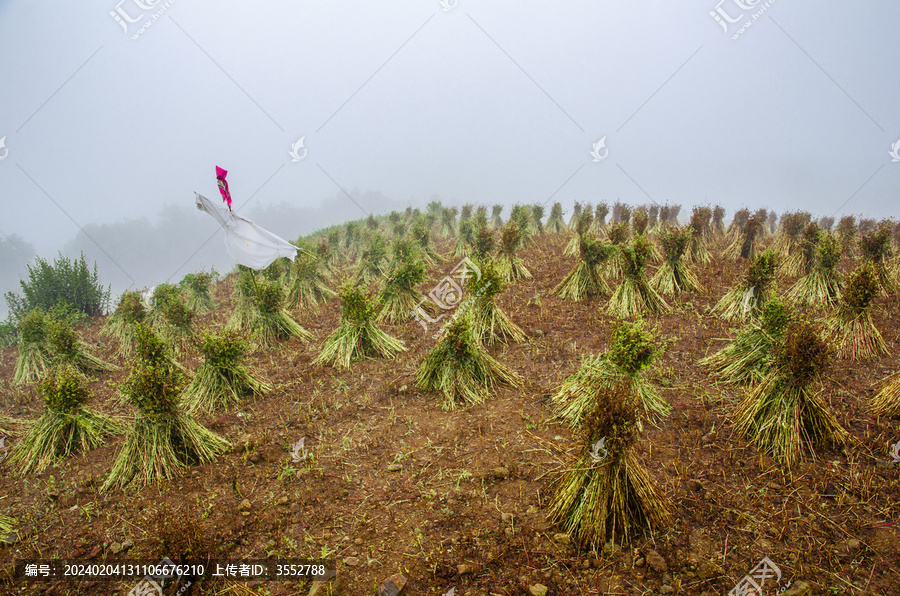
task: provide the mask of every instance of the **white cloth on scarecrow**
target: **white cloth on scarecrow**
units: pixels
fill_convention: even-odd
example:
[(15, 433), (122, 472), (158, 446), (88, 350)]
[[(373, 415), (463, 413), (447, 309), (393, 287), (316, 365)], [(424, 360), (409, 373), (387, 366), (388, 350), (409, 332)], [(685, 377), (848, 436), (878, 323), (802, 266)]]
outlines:
[(284, 239), (262, 228), (250, 220), (234, 213), (226, 207), (217, 204), (195, 192), (197, 209), (207, 212), (219, 222), (225, 230), (225, 244), (227, 253), (235, 262), (255, 270), (263, 270), (280, 257), (286, 257), (292, 260), (299, 249)]

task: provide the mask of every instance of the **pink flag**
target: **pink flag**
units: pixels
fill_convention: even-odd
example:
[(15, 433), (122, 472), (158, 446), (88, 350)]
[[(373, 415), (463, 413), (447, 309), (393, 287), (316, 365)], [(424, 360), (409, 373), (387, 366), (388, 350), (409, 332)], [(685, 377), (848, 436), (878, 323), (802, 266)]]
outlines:
[(229, 189), (228, 184), (226, 180), (227, 170), (226, 170), (216, 165), (216, 176), (218, 185), (223, 201), (227, 203), (229, 210), (231, 210), (232, 200)]

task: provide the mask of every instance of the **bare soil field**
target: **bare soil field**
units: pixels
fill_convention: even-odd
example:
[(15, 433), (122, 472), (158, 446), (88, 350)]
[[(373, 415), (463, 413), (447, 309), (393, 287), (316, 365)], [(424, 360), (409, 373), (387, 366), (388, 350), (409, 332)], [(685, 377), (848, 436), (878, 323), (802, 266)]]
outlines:
[[(251, 354), (247, 364), (275, 390), (232, 410), (199, 418), (205, 426), (229, 439), (234, 449), (211, 463), (194, 467), (182, 478), (157, 485), (107, 493), (99, 491), (123, 442), (121, 436), (38, 474), (21, 476), (0, 462), (0, 513), (19, 519), (15, 533), (0, 539), (0, 594), (127, 594), (135, 583), (10, 581), (16, 559), (78, 558), (101, 562), (119, 555), (148, 562), (171, 560), (294, 558), (333, 559), (338, 577), (319, 586), (303, 582), (228, 582), (203, 579), (181, 594), (375, 594), (390, 575), (403, 574), (408, 595), (520, 595), (547, 587), (546, 595), (629, 594), (726, 594), (765, 556), (781, 568), (781, 585), (807, 583), (811, 594), (900, 595), (900, 470), (888, 460), (887, 447), (900, 439), (900, 423), (870, 413), (873, 383), (900, 368), (900, 304), (897, 297), (878, 297), (872, 312), (891, 354), (865, 363), (833, 360), (820, 387), (853, 442), (840, 452), (821, 451), (789, 470), (735, 434), (731, 413), (746, 388), (718, 386), (696, 362), (724, 346), (736, 327), (706, 313), (746, 272), (747, 262), (717, 258), (696, 268), (705, 290), (670, 299), (672, 314), (644, 317), (665, 350), (648, 374), (673, 411), (656, 425), (645, 423), (638, 451), (652, 478), (675, 504), (672, 526), (591, 553), (580, 550), (547, 521), (545, 510), (556, 480), (584, 445), (580, 433), (554, 419), (547, 399), (556, 386), (579, 367), (582, 357), (606, 349), (612, 320), (604, 313), (606, 298), (572, 302), (553, 297), (550, 292), (576, 262), (562, 255), (569, 236), (545, 234), (520, 255), (535, 278), (510, 284), (497, 301), (528, 335), (529, 342), (490, 346), (490, 354), (524, 377), (522, 389), (501, 388), (482, 405), (450, 411), (441, 408), (442, 397), (415, 388), (415, 371), (436, 341), (414, 321), (382, 327), (409, 347), (394, 360), (366, 360), (345, 371), (311, 364), (326, 337), (338, 324), (341, 302), (336, 298), (317, 308), (293, 311), (296, 321), (316, 337), (309, 345), (294, 340)], [(91, 382), (92, 408), (128, 417), (132, 410), (115, 396), (129, 370), (111, 342), (99, 336), (102, 316), (78, 330), (95, 354), (122, 367)], [(12, 382), (17, 350), (13, 346), (0, 354), (0, 412), (18, 419), (36, 419), (44, 402), (34, 387), (16, 388)], [(204, 329), (226, 324), (235, 275), (215, 285), (216, 311), (198, 319)], [(459, 260), (451, 257), (430, 268), (426, 291)], [(294, 464), (288, 447), (303, 437), (311, 457)], [(181, 363), (195, 371), (200, 356), (190, 352)], [(769, 581), (765, 594), (776, 594), (779, 587)], [(778, 278), (780, 292), (794, 281)], [(445, 240), (437, 246), (447, 254), (452, 246)]]

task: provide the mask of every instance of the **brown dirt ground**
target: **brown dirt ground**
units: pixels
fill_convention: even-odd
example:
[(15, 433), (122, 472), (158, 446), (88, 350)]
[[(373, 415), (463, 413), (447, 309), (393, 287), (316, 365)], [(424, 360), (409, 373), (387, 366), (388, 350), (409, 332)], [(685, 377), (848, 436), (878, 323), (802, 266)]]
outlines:
[[(234, 443), (247, 445), (166, 484), (108, 494), (97, 491), (121, 446), (121, 437), (41, 473), (22, 477), (0, 463), (0, 512), (20, 518), (18, 543), (0, 550), (0, 573), (8, 573), (16, 559), (66, 557), (104, 559), (112, 542), (134, 541), (129, 557), (150, 562), (192, 550), (231, 558), (326, 557), (338, 560), (338, 577), (317, 593), (372, 594), (394, 572), (409, 578), (404, 594), (443, 595), (453, 586), (457, 595), (524, 595), (532, 584), (547, 585), (549, 594), (656, 594), (665, 583), (679, 594), (725, 594), (766, 555), (783, 570), (782, 583), (804, 581), (818, 594), (900, 594), (899, 469), (875, 466), (900, 437), (898, 422), (874, 417), (867, 409), (874, 381), (899, 368), (898, 298), (879, 298), (874, 318), (893, 354), (867, 363), (835, 362), (821, 388), (855, 443), (843, 452), (824, 452), (789, 471), (734, 434), (730, 412), (744, 389), (717, 386), (695, 362), (722, 346), (731, 325), (704, 314), (744, 272), (747, 264), (719, 261), (698, 269), (706, 291), (673, 299), (674, 314), (649, 318), (666, 350), (650, 374), (674, 410), (658, 427), (646, 424), (639, 450), (651, 476), (674, 502), (673, 525), (606, 552), (586, 553), (556, 541), (543, 511), (555, 480), (580, 448), (578, 433), (552, 420), (547, 394), (580, 364), (580, 356), (605, 349), (611, 320), (602, 311), (607, 299), (572, 303), (549, 295), (575, 261), (560, 257), (567, 238), (546, 236), (521, 254), (535, 278), (512, 285), (498, 298), (503, 308), (533, 339), (524, 344), (491, 347), (491, 353), (527, 379), (523, 389), (502, 388), (485, 405), (453, 411), (441, 410), (439, 397), (414, 388), (414, 372), (434, 342), (415, 322), (385, 328), (410, 348), (395, 361), (369, 360), (343, 372), (310, 364), (339, 318), (339, 300), (294, 315), (317, 338), (307, 347), (294, 341), (252, 355), (248, 364), (277, 387), (270, 395), (232, 411), (200, 419)], [(37, 418), (43, 406), (34, 388), (16, 389), (10, 384), (17, 352), (11, 347), (0, 354), (0, 412), (20, 418)], [(1, 594), (126, 594), (133, 583), (5, 583), (0, 583)], [(286, 582), (226, 584), (203, 581), (185, 594), (307, 594), (307, 584)], [(127, 370), (93, 381), (93, 408), (126, 416), (130, 410), (112, 399)], [(217, 286), (218, 310), (200, 319), (203, 327), (225, 324), (233, 276)], [(113, 346), (98, 337), (101, 319), (80, 330), (99, 356), (115, 362)], [(303, 436), (315, 460), (292, 466), (287, 447)], [(433, 267), (427, 289), (457, 262), (451, 258)], [(643, 563), (652, 550), (663, 556), (666, 570)], [(247, 517), (238, 510), (245, 497), (253, 506)], [(199, 359), (191, 353), (184, 363), (193, 371)], [(715, 439), (702, 441), (714, 426)]]

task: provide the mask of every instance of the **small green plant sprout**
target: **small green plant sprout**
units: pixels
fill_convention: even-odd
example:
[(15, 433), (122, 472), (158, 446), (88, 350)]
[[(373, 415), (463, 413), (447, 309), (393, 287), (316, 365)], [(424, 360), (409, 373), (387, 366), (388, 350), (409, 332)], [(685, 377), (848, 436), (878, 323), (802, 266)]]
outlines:
[(711, 255), (708, 249), (708, 243), (712, 240), (713, 236), (711, 221), (713, 214), (712, 210), (707, 206), (695, 206), (692, 211), (692, 215), (688, 225), (691, 232), (685, 256), (688, 261), (701, 264), (708, 264), (711, 260)]
[(187, 466), (209, 462), (230, 447), (228, 441), (205, 428), (183, 410), (180, 395), (185, 380), (181, 369), (173, 363), (172, 349), (150, 329), (142, 325), (137, 330), (137, 345), (131, 373), (122, 386), (121, 391), (125, 400), (136, 409), (135, 417), (125, 433), (124, 443), (101, 490), (105, 491), (130, 485), (140, 486), (162, 481), (179, 475)]
[(225, 329), (218, 333), (207, 335), (201, 343), (202, 361), (192, 381), (183, 394), (183, 400), (188, 412), (212, 412), (233, 405), (240, 404), (243, 399), (250, 396), (260, 396), (272, 390), (271, 385), (255, 378), (242, 363), (249, 348), (237, 330)]
[(749, 391), (735, 409), (734, 416), (737, 432), (751, 439), (760, 449), (770, 453), (784, 464), (791, 465), (801, 458), (805, 449), (814, 457), (814, 448), (826, 442), (838, 447), (849, 442), (849, 435), (841, 426), (825, 400), (812, 389), (829, 361), (831, 349), (820, 339), (818, 330), (814, 325), (804, 322), (793, 322), (785, 331), (775, 353), (772, 372), (758, 385)]
[(497, 263), (501, 270), (505, 280), (509, 283), (519, 279), (531, 279), (532, 275), (525, 266), (521, 258), (518, 257), (516, 253), (522, 245), (523, 239), (521, 229), (517, 223), (511, 219), (502, 230), (497, 258)]
[(722, 350), (699, 361), (700, 365), (708, 368), (715, 379), (726, 384), (755, 384), (763, 381), (771, 371), (776, 346), (782, 341), (785, 329), (795, 319), (795, 315), (778, 296), (773, 296), (761, 310), (759, 320), (751, 322)]
[(391, 269), (379, 294), (379, 306), (380, 310), (378, 320), (395, 324), (407, 320), (410, 313), (422, 299), (422, 294), (415, 288), (425, 280), (426, 274), (426, 268), (421, 256), (421, 252), (416, 245), (405, 240), (397, 240), (393, 246), (393, 256)]
[(38, 307), (33, 309), (20, 320), (18, 324), (17, 360), (13, 380), (14, 384), (19, 385), (35, 382), (43, 373), (49, 364), (51, 356), (49, 349), (49, 333), (50, 319), (42, 309)]
[[(551, 292), (563, 299), (578, 301), (587, 298), (610, 295), (611, 290), (605, 278), (605, 267), (607, 262), (614, 254), (613, 246), (601, 240), (594, 238), (591, 232), (577, 234), (579, 245), (578, 261), (575, 266), (568, 274)], [(583, 212), (582, 216), (577, 225), (579, 229), (589, 227), (590, 212)]]
[(589, 234), (597, 235), (592, 230), (594, 218), (592, 211), (589, 209), (579, 209), (579, 217), (569, 226), (573, 232), (571, 237), (563, 252), (564, 256), (580, 256), (581, 240), (582, 236)]
[(192, 311), (198, 313), (206, 313), (215, 309), (215, 304), (210, 293), (213, 282), (218, 274), (213, 270), (212, 272), (200, 271), (196, 273), (189, 273), (178, 283), (186, 294), (186, 306)]
[(383, 358), (392, 359), (399, 353), (407, 350), (403, 342), (390, 336), (375, 325), (377, 309), (373, 299), (364, 288), (345, 283), (339, 291), (342, 307), (342, 312), (339, 326), (326, 340), (319, 356), (314, 360), (314, 364), (324, 365), (328, 364), (341, 368), (349, 368), (351, 361), (369, 358)]
[(473, 330), (469, 313), (465, 313), (455, 318), (445, 329), (445, 333), (421, 364), (416, 374), (416, 385), (420, 388), (429, 391), (440, 392), (444, 398), (442, 408), (453, 409), (461, 405), (474, 405), (485, 401), (499, 384), (503, 384), (515, 387), (521, 386), (521, 379), (517, 374), (490, 356), (477, 338)]
[(885, 222), (878, 227), (864, 234), (859, 240), (859, 245), (864, 261), (870, 264), (883, 291), (889, 296), (897, 293), (898, 283), (888, 265), (893, 253), (891, 228), (889, 223)]
[(546, 228), (550, 233), (559, 234), (565, 231), (567, 227), (563, 218), (563, 211), (561, 203), (555, 202), (552, 207), (547, 221)]
[(645, 267), (651, 252), (649, 242), (644, 235), (637, 235), (629, 246), (619, 247), (618, 258), (623, 276), (622, 280), (610, 299), (607, 308), (608, 315), (624, 318), (639, 316), (645, 313), (659, 314), (669, 312), (670, 307), (657, 292), (651, 287), (646, 278)]
[(586, 416), (583, 423), (584, 443), (577, 458), (555, 484), (548, 512), (550, 521), (569, 534), (582, 549), (595, 549), (610, 541), (623, 542), (654, 528), (663, 528), (669, 523), (671, 506), (667, 497), (652, 479), (635, 452), (634, 446), (639, 437), (640, 423), (634, 396), (626, 381), (620, 381), (599, 389), (594, 397), (593, 406)]
[(323, 303), (332, 297), (336, 296), (336, 292), (329, 287), (325, 270), (325, 260), (317, 255), (308, 254), (304, 251), (295, 257), (286, 279), (287, 291), (285, 306), (290, 309), (299, 308), (311, 308)]
[(144, 322), (147, 314), (140, 293), (129, 289), (121, 295), (115, 310), (108, 318), (101, 330), (101, 334), (115, 339), (118, 344), (117, 354), (127, 357), (131, 357), (134, 351), (135, 331), (136, 325)]
[[(664, 259), (662, 264), (657, 270), (650, 282), (650, 286), (659, 293), (665, 295), (701, 290), (702, 288), (698, 278), (686, 261), (686, 252), (689, 246), (696, 242), (693, 227), (683, 228), (676, 226), (669, 226), (659, 232), (659, 237), (664, 253)], [(697, 263), (697, 259), (692, 259)]]
[(67, 457), (80, 450), (85, 452), (101, 445), (105, 437), (121, 432), (121, 425), (114, 419), (96, 412), (85, 406), (89, 396), (86, 380), (75, 367), (69, 364), (61, 364), (43, 378), (40, 391), (44, 398), (45, 410), (41, 417), (29, 425), (22, 439), (13, 447), (9, 461), (20, 473), (41, 472), (60, 458)]
[(657, 417), (666, 416), (671, 408), (662, 398), (651, 383), (644, 376), (643, 371), (649, 368), (661, 353), (651, 332), (645, 329), (641, 320), (635, 323), (620, 321), (611, 329), (610, 346), (605, 353), (584, 358), (579, 370), (564, 380), (551, 399), (556, 417), (575, 427), (581, 424), (583, 418), (591, 412), (596, 402), (598, 393), (620, 382), (624, 382), (638, 405), (642, 406), (647, 414)]
[(457, 234), (456, 225), (456, 219), (458, 214), (458, 210), (456, 206), (448, 208), (442, 208), (440, 234), (444, 237), (452, 237)]
[(278, 282), (263, 278), (257, 279), (251, 278), (252, 289), (251, 300), (251, 310), (246, 327), (259, 345), (266, 347), (272, 347), (283, 341), (294, 338), (306, 343), (312, 339), (312, 334), (298, 324), (283, 307), (284, 297), (284, 287)]
[(509, 340), (516, 342), (523, 342), (528, 338), (523, 330), (514, 323), (496, 302), (496, 297), (503, 291), (505, 284), (503, 277), (493, 260), (486, 258), (479, 262), (481, 277), (477, 280), (472, 279), (466, 285), (466, 290), (470, 297), (468, 301), (461, 304), (460, 309), (471, 307), (472, 317), (472, 327), (477, 340), (484, 344), (492, 344), (496, 342), (505, 342)]
[(66, 319), (58, 318), (50, 319), (47, 339), (47, 343), (51, 356), (52, 366), (71, 365), (84, 374), (107, 372), (118, 370), (117, 366), (106, 362), (89, 353), (85, 344), (79, 339), (77, 334)]
[(868, 360), (880, 355), (888, 355), (888, 349), (872, 318), (870, 305), (879, 293), (879, 285), (877, 275), (871, 263), (866, 262), (853, 272), (844, 288), (838, 305), (825, 320), (827, 340), (835, 347), (838, 358), (857, 360)]
[(355, 269), (355, 279), (361, 283), (368, 284), (379, 279), (385, 275), (387, 271), (387, 264), (388, 248), (386, 239), (381, 233), (376, 231), (369, 237), (367, 247), (361, 252), (359, 261)]
[(786, 295), (786, 299), (799, 305), (831, 307), (837, 305), (843, 286), (843, 282), (836, 270), (841, 258), (841, 246), (839, 240), (830, 233), (823, 233), (820, 240), (814, 245), (815, 253), (811, 256), (806, 252), (812, 248), (813, 244), (804, 244), (805, 261), (810, 258), (812, 262), (810, 270), (793, 285)]
[(762, 252), (751, 262), (746, 275), (742, 281), (722, 297), (712, 309), (711, 313), (729, 321), (743, 321), (756, 317), (769, 298), (770, 288), (774, 280), (777, 266), (777, 259), (771, 251)]
[(504, 224), (502, 218), (503, 204), (496, 204), (492, 206), (492, 212), (490, 224), (492, 228), (501, 228)]

